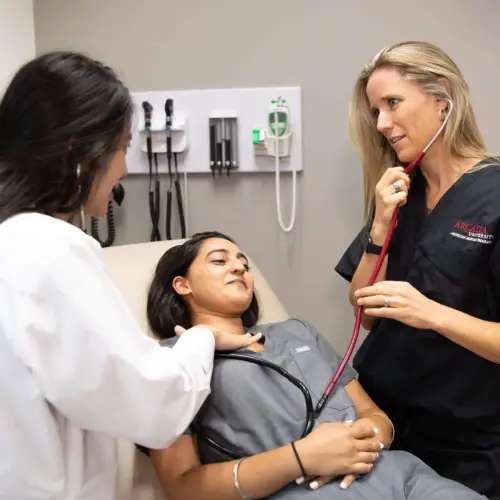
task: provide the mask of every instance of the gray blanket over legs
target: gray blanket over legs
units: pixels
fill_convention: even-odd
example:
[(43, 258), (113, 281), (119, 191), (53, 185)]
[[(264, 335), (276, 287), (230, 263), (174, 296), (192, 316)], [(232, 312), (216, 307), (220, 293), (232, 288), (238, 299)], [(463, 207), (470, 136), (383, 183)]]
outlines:
[(388, 451), (383, 453), (371, 473), (356, 481), (346, 490), (340, 490), (338, 481), (328, 484), (316, 491), (310, 490), (307, 485), (290, 485), (268, 498), (292, 500), (470, 500), (487, 499), (462, 485), (441, 477), (417, 458), (405, 452), (395, 451)]

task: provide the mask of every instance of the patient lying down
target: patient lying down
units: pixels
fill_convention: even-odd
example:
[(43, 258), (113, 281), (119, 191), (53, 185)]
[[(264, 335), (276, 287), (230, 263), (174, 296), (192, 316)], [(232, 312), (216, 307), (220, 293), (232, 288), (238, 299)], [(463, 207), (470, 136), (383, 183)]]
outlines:
[[(348, 366), (309, 435), (301, 439), (306, 419), (304, 397), (301, 391), (283, 376), (268, 368), (241, 360), (217, 359), (214, 366), (211, 394), (197, 416), (197, 423), (167, 449), (149, 451), (157, 474), (170, 500), (235, 500), (247, 498), (396, 500), (404, 498), (415, 500), (476, 499), (484, 498), (464, 486), (441, 477), (417, 458), (405, 452), (389, 451), (393, 428), (387, 417), (368, 396), (357, 381), (353, 369)], [(202, 233), (183, 244), (168, 250), (159, 262), (148, 296), (148, 319), (155, 334), (164, 340), (163, 345), (172, 346), (178, 337), (172, 337), (176, 324), (186, 328), (196, 324), (204, 324), (240, 335), (250, 332), (263, 334), (262, 341), (240, 351), (276, 363), (307, 385), (315, 405), (341, 360), (327, 341), (308, 324), (295, 320), (257, 326), (258, 306), (254, 291), (254, 281), (245, 256), (231, 239), (217, 233)], [(241, 494), (235, 486), (233, 475), (236, 460), (214, 449), (199, 435), (199, 430), (226, 448), (239, 451), (245, 457), (236, 473)], [(303, 474), (291, 444), (292, 440), (307, 476), (300, 485)]]

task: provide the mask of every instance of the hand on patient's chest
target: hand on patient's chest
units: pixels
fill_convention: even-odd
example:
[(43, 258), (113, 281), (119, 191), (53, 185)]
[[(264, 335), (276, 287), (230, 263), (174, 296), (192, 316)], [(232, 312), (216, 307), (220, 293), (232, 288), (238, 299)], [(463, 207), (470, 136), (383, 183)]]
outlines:
[[(244, 334), (238, 334), (218, 327), (213, 325), (197, 324), (192, 327), (204, 328), (210, 330), (214, 337), (215, 343), (215, 349), (221, 351), (230, 351), (245, 348), (249, 349), (254, 345), (259, 342), (262, 337), (261, 333), (252, 334), (248, 333)], [(174, 329), (176, 336), (182, 336), (186, 331), (186, 329), (178, 325)]]
[(247, 349), (257, 353), (263, 353), (264, 351), (264, 344), (260, 342), (257, 342), (247, 347)]

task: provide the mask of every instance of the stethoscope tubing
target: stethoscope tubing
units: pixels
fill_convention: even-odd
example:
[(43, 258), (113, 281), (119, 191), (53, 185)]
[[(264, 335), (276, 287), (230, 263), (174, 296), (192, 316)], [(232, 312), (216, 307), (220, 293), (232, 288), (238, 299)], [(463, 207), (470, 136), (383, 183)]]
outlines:
[[(218, 351), (215, 355), (215, 359), (231, 359), (245, 361), (270, 368), (286, 378), (300, 389), (304, 396), (306, 404), (306, 422), (301, 437), (302, 438), (309, 434), (313, 429), (315, 421), (319, 416), (349, 361), (358, 340), (364, 306), (358, 306), (352, 336), (347, 350), (340, 364), (314, 409), (310, 392), (305, 384), (282, 368), (267, 360), (251, 355), (233, 352), (222, 353)], [(381, 251), (367, 286), (372, 286), (376, 281), (386, 255), (396, 226), (400, 207), (396, 207)], [(453, 102), (449, 100), (450, 108), (446, 117), (438, 131), (425, 148), (403, 171), (409, 175), (419, 164), (442, 132), (448, 121), (453, 107)], [(225, 447), (216, 442), (205, 434), (195, 419), (193, 426), (200, 437), (216, 450), (235, 459), (243, 458), (243, 454)]]
[[(281, 367), (265, 359), (248, 354), (233, 352), (215, 352), (215, 359), (229, 359), (243, 361), (267, 367), (275, 371), (295, 385), (302, 393), (304, 397), (306, 408), (306, 421), (300, 438), (307, 436), (312, 430), (314, 426), (315, 418), (314, 408), (312, 398), (309, 390), (303, 382), (292, 375), (287, 371)], [(244, 455), (240, 452), (227, 448), (205, 434), (201, 426), (195, 419), (192, 425), (198, 436), (207, 442), (213, 448), (223, 454), (235, 459), (243, 458)]]
[[(364, 309), (363, 306), (358, 306), (356, 312), (355, 324), (350, 342), (347, 350), (340, 364), (330, 382), (327, 386), (315, 409), (316, 413), (320, 413), (323, 407), (338, 381), (351, 357), (358, 340), (362, 317)], [(399, 212), (399, 207), (396, 207), (392, 217), (388, 232), (385, 239), (380, 255), (378, 257), (375, 267), (369, 280), (366, 286), (371, 286), (375, 283), (386, 256), (397, 223)], [(437, 139), (444, 129), (451, 115), (453, 108), (453, 102), (448, 99), (450, 108), (438, 131), (430, 141), (422, 152), (404, 169), (404, 173), (409, 174), (414, 171), (426, 154), (427, 152)]]

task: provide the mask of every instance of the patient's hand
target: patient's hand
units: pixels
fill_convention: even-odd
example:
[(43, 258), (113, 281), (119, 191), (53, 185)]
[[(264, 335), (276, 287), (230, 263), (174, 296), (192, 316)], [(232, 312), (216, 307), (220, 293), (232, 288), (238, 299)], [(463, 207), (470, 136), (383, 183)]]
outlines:
[(349, 423), (322, 423), (307, 436), (296, 443), (297, 450), (302, 459), (305, 470), (316, 479), (309, 485), (314, 489), (336, 477), (348, 474), (363, 474), (369, 472), (377, 458), (380, 446), (373, 428), (360, 427), (356, 427)]
[[(379, 435), (379, 429), (373, 425), (377, 425), (377, 423), (369, 417), (365, 417), (359, 419), (353, 423), (353, 427), (363, 428), (367, 430), (372, 428)], [(344, 489), (348, 488), (355, 480), (357, 476), (353, 474), (349, 474), (344, 477), (340, 485), (341, 488)], [(385, 447), (381, 439), (380, 442), (380, 448), (381, 450)]]
[[(361, 430), (362, 435), (367, 436), (360, 438), (375, 444), (377, 450), (381, 450), (384, 446), (378, 438), (379, 432), (378, 428), (375, 428), (374, 421), (369, 418), (360, 418), (350, 426), (353, 428)], [(311, 476), (306, 478), (302, 478), (296, 482), (301, 485), (304, 482), (308, 482), (311, 489), (316, 490), (336, 479), (336, 476), (319, 476), (317, 477)], [(348, 488), (358, 476), (358, 474), (352, 473), (344, 476), (339, 486), (342, 490)], [(352, 423), (349, 421), (345, 423)]]
[[(257, 342), (262, 338), (262, 334), (260, 333), (253, 335), (249, 333), (242, 335), (220, 330), (210, 325), (195, 325), (196, 327), (200, 327), (208, 329), (212, 332), (215, 340), (215, 350), (226, 351), (235, 350), (247, 347)], [(175, 326), (174, 331), (177, 336), (181, 336), (187, 330), (180, 326)]]

